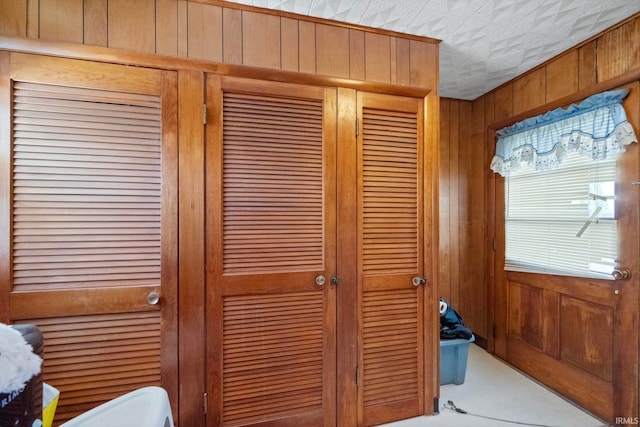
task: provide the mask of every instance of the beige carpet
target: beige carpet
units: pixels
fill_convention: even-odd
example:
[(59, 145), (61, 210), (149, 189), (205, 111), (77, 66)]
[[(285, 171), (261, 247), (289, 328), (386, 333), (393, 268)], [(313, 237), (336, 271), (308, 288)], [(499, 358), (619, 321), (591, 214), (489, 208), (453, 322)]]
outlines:
[[(441, 385), (440, 415), (420, 417), (388, 424), (387, 427), (496, 427), (526, 425), (561, 427), (587, 427), (606, 426), (605, 422), (594, 417), (486, 352), (476, 345), (471, 345), (465, 381), (462, 385)], [(462, 414), (447, 410), (444, 406), (450, 399), (456, 406), (468, 412), (468, 414)], [(479, 417), (472, 414), (512, 421), (508, 422)]]

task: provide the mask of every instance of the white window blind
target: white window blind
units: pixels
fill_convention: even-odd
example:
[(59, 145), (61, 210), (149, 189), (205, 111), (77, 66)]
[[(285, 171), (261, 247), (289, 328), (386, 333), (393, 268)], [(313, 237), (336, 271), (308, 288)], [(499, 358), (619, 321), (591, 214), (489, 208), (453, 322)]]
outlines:
[(505, 270), (611, 279), (617, 253), (617, 244), (615, 210), (615, 188), (616, 158), (596, 162), (572, 152), (560, 168), (542, 173), (535, 171), (533, 166), (525, 167), (511, 174), (505, 181), (506, 235), (506, 247)]

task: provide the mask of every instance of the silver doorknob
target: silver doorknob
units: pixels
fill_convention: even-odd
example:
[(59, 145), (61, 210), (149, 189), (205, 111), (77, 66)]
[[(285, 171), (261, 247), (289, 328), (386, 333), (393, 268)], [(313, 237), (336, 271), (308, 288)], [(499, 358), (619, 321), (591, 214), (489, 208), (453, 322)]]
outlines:
[(423, 277), (414, 277), (412, 280), (412, 284), (417, 287), (418, 286), (423, 285), (426, 283), (426, 279)]
[(315, 280), (316, 285), (320, 287), (324, 286), (325, 282), (326, 284), (326, 280), (325, 276), (321, 275), (318, 275)]
[(625, 268), (618, 270), (613, 270), (612, 273), (612, 277), (616, 280), (628, 280), (630, 279), (632, 275), (630, 270)]
[(150, 292), (147, 296), (147, 300), (148, 304), (152, 305), (156, 305), (159, 303), (160, 297), (158, 293), (154, 291), (155, 292)]

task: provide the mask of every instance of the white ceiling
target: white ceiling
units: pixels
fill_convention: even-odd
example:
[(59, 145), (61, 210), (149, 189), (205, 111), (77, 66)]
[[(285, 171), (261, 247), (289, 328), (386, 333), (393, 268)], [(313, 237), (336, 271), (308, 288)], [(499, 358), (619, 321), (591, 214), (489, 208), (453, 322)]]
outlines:
[(639, 11), (640, 0), (233, 0), (238, 3), (285, 11), (440, 39), (440, 96), (462, 99), (474, 99)]

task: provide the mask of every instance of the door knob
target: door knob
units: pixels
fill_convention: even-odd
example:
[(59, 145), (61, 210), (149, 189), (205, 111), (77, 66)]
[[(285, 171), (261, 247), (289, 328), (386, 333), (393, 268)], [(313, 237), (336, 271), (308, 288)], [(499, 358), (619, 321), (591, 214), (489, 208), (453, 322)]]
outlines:
[(613, 270), (612, 273), (614, 280), (628, 280), (630, 279), (632, 275), (630, 270), (625, 268), (618, 270)]
[(423, 285), (426, 283), (426, 279), (423, 277), (414, 277), (412, 280), (412, 284), (417, 287), (418, 286)]
[(147, 300), (148, 304), (152, 305), (156, 305), (159, 303), (160, 297), (158, 293), (154, 291), (152, 292), (150, 292), (147, 296)]
[(326, 284), (326, 280), (325, 276), (321, 275), (318, 275), (315, 280), (316, 285), (320, 287), (324, 286), (325, 282)]

